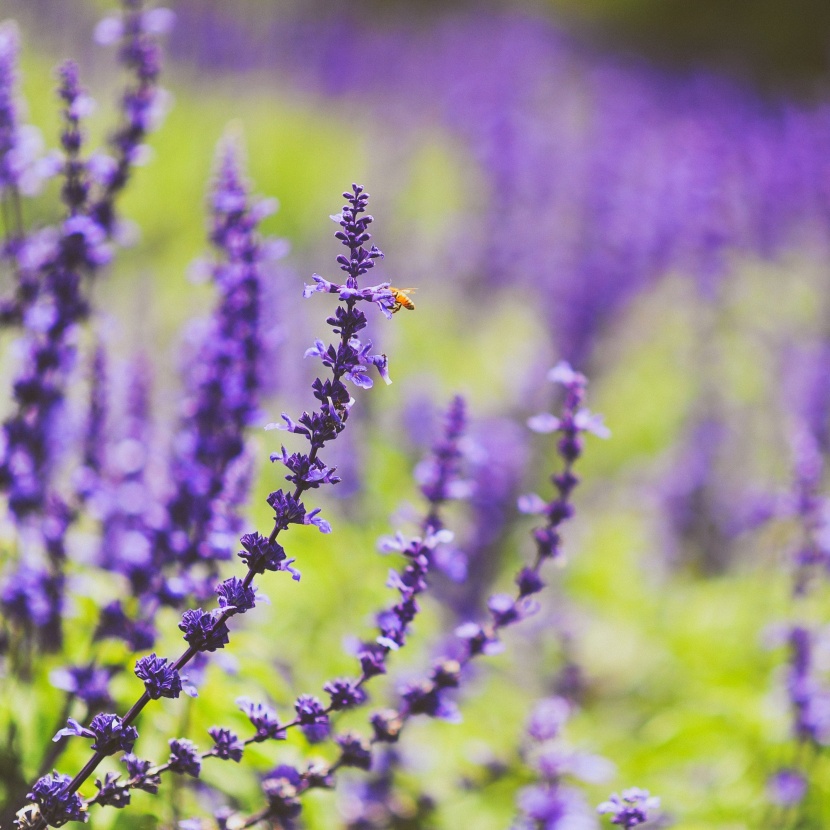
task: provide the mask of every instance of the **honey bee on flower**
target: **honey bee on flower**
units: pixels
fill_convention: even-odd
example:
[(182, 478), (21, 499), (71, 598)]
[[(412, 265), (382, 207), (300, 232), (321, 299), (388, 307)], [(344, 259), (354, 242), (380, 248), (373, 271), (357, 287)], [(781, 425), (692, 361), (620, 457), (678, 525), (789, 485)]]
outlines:
[(407, 288), (401, 289), (392, 286), (388, 287), (394, 299), (394, 303), (390, 312), (395, 313), (402, 308), (409, 310), (415, 310), (415, 305), (408, 295), (418, 289), (415, 288)]

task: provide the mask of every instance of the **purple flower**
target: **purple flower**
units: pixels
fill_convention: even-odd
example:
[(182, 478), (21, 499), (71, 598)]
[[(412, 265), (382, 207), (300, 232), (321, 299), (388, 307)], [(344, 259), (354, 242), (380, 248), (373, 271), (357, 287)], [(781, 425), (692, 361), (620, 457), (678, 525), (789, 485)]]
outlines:
[(168, 698), (178, 698), (183, 686), (179, 673), (172, 664), (169, 664), (167, 658), (160, 658), (153, 653), (148, 656), (139, 659), (135, 666), (135, 674), (144, 682), (147, 692), (151, 699)]
[(613, 794), (608, 801), (604, 802), (597, 807), (597, 812), (601, 814), (610, 814), (611, 823), (622, 826), (627, 830), (646, 822), (649, 817), (649, 812), (659, 809), (661, 799), (649, 795), (649, 791), (638, 788), (630, 788), (623, 791), (621, 795)]
[[(119, 43), (118, 59), (129, 70), (134, 80), (121, 96), (122, 122), (109, 141), (115, 155), (114, 165), (103, 183), (103, 191), (92, 207), (92, 215), (110, 234), (114, 230), (115, 222), (113, 203), (116, 196), (126, 185), (136, 160), (140, 158), (143, 142), (147, 134), (159, 126), (169, 103), (169, 95), (156, 85), (161, 66), (161, 55), (156, 39), (172, 22), (172, 14), (163, 9), (144, 10), (139, 3), (129, 3), (121, 15), (106, 18), (100, 22), (96, 30), (96, 38), (99, 43)], [(166, 26), (156, 25), (163, 16), (166, 21)]]
[(803, 800), (808, 788), (808, 782), (803, 774), (793, 769), (780, 769), (767, 780), (767, 796), (772, 803), (787, 807), (799, 804)]
[(439, 684), (432, 681), (421, 681), (405, 685), (401, 693), (404, 704), (404, 713), (408, 715), (415, 715), (422, 714), (439, 719), (457, 722), (460, 718), (457, 708), (453, 702), (446, 699), (442, 693), (443, 689)]
[(453, 399), (446, 416), (445, 427), (441, 438), (432, 449), (431, 456), (416, 469), (416, 477), (421, 486), (421, 492), (434, 508), (447, 500), (465, 497), (470, 494), (470, 484), (460, 479), (460, 470), (463, 454), (460, 442), (467, 429), (466, 407), (463, 397), (457, 396)]
[(243, 173), (242, 148), (229, 134), (218, 145), (215, 175), (210, 195), (211, 212), (210, 235), (217, 257), (208, 267), (219, 297), (209, 322), (194, 334), (193, 358), (187, 362), (187, 390), (181, 413), (172, 469), (175, 491), (167, 506), (170, 522), (164, 543), (168, 551), (165, 558), (188, 567), (208, 562), (210, 573), (215, 573), (215, 560), (231, 555), (223, 538), (238, 531), (240, 505), (248, 493), (250, 481), (237, 478), (237, 493), (230, 492), (236, 466), (245, 458), (245, 430), (257, 416), (264, 378), (262, 362), (267, 352), (261, 317), (264, 270), (269, 248), (257, 230), (264, 213), (252, 197)]
[(529, 596), (540, 591), (544, 588), (544, 583), (537, 571), (529, 567), (525, 567), (518, 574), (515, 581), (521, 597)]
[(240, 709), (249, 719), (256, 730), (255, 742), (261, 742), (267, 740), (286, 740), (286, 731), (281, 725), (276, 713), (272, 709), (261, 703), (256, 703), (243, 697), (237, 699), (236, 703)]
[(92, 719), (89, 728), (84, 727), (71, 717), (67, 721), (67, 726), (57, 732), (53, 739), (55, 741), (64, 736), (80, 736), (94, 739), (91, 749), (105, 755), (110, 755), (120, 750), (130, 753), (138, 736), (138, 732), (135, 727), (124, 725), (121, 718), (117, 715), (100, 713)]
[(19, 111), (17, 67), (18, 63), (19, 41), (17, 26), (11, 21), (5, 21), (0, 28), (0, 194), (5, 199), (8, 191), (14, 189), (26, 194), (35, 192), (39, 184), (38, 170), (35, 161), (41, 147), (40, 134), (32, 127), (21, 125), (18, 120)]
[(468, 656), (474, 656), (480, 654), (492, 655), (500, 653), (504, 647), (498, 638), (497, 633), (474, 622), (467, 622), (456, 628), (455, 633), (458, 638), (464, 642)]
[(302, 806), (298, 797), (304, 788), (302, 779), (298, 771), (293, 767), (286, 765), (280, 765), (263, 778), (261, 785), (264, 794), (268, 801), (269, 813), (279, 821), (289, 820), (297, 816), (301, 812)]
[(288, 570), (285, 551), (276, 541), (271, 541), (255, 532), (242, 536), (240, 542), (244, 550), (237, 554), (254, 574), (262, 574), (267, 570), (271, 571)]
[(212, 652), (225, 646), (229, 641), (229, 630), (225, 622), (221, 621), (221, 614), (218, 610), (211, 612), (206, 612), (201, 609), (191, 609), (184, 612), (179, 627), (184, 633), (184, 638), (195, 650)]
[(28, 799), (37, 803), (43, 818), (50, 826), (58, 827), (70, 821), (77, 821), (86, 822), (88, 818), (86, 808), (77, 792), (68, 793), (68, 787), (71, 782), (71, 777), (56, 772), (39, 779), (32, 787), (32, 791), (27, 794)]
[(217, 594), (220, 607), (227, 610), (233, 610), (237, 613), (244, 613), (255, 606), (255, 594), (253, 589), (244, 585), (243, 581), (236, 577), (231, 577), (218, 585), (215, 590)]
[(357, 733), (349, 732), (337, 736), (335, 740), (341, 750), (339, 762), (342, 766), (353, 767), (369, 771), (372, 761), (371, 744)]
[(494, 624), (499, 627), (504, 627), (517, 621), (521, 618), (520, 611), (513, 597), (506, 594), (494, 594), (488, 600), (488, 608), (493, 618)]
[(234, 733), (226, 729), (217, 727), (213, 727), (208, 730), (211, 736), (214, 740), (214, 745), (211, 752), (215, 756), (224, 760), (233, 760), (237, 762), (241, 761), (244, 750), (244, 745)]
[(326, 692), (330, 695), (331, 701), (330, 706), (332, 710), (337, 711), (354, 707), (363, 703), (366, 699), (366, 694), (356, 681), (341, 678), (329, 681), (323, 687)]
[(391, 709), (385, 709), (374, 712), (369, 720), (374, 730), (374, 737), (376, 741), (386, 743), (393, 743), (397, 741), (404, 722), (402, 716), (398, 711)]
[(565, 698), (557, 697), (542, 699), (534, 707), (527, 725), (527, 731), (531, 738), (537, 741), (545, 741), (557, 737), (561, 729), (571, 714), (571, 706)]
[(96, 797), (96, 802), (102, 806), (111, 806), (117, 809), (121, 809), (129, 805), (131, 800), (130, 788), (125, 784), (119, 781), (119, 773), (107, 772), (103, 780), (96, 778), (95, 785), (99, 791)]
[(271, 461), (280, 460), (292, 473), (285, 478), (296, 485), (302, 485), (303, 489), (316, 489), (322, 484), (335, 484), (340, 482), (340, 478), (334, 474), (335, 468), (329, 468), (319, 459), (312, 460), (309, 456), (301, 453), (295, 453), (289, 456), (283, 446), (280, 454), (271, 454)]
[(183, 774), (187, 774), (198, 779), (201, 769), (201, 762), (198, 750), (194, 744), (190, 741), (185, 739), (171, 739), (169, 742), (171, 752), (167, 764), (171, 771)]
[(71, 215), (78, 213), (86, 203), (89, 191), (89, 184), (87, 180), (85, 166), (79, 157), (84, 137), (80, 127), (80, 120), (94, 110), (94, 101), (80, 89), (77, 65), (70, 60), (59, 66), (58, 75), (60, 80), (59, 95), (64, 103), (64, 126), (61, 136), (61, 145), (66, 155), (63, 168), (64, 178), (62, 197)]
[(286, 530), (290, 524), (305, 524), (306, 510), (304, 505), (294, 495), (278, 490), (269, 494), (267, 502), (275, 510), (275, 526), (280, 530)]
[(329, 718), (319, 700), (311, 695), (302, 695), (295, 701), (295, 708), (300, 729), (310, 743), (319, 743), (328, 737), (330, 730)]
[(127, 769), (127, 777), (131, 783), (131, 787), (143, 790), (152, 794), (156, 794), (161, 783), (161, 778), (159, 773), (149, 773), (154, 764), (147, 760), (141, 759), (132, 754), (125, 754), (120, 759)]

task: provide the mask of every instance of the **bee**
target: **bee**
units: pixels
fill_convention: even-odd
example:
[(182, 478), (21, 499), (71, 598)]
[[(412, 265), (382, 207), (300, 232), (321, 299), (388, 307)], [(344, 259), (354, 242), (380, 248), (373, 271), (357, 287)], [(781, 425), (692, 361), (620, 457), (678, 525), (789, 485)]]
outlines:
[(416, 290), (415, 288), (407, 288), (401, 289), (390, 286), (389, 290), (393, 296), (395, 302), (391, 309), (394, 314), (402, 308), (409, 310), (415, 310), (415, 303), (410, 299), (408, 295)]

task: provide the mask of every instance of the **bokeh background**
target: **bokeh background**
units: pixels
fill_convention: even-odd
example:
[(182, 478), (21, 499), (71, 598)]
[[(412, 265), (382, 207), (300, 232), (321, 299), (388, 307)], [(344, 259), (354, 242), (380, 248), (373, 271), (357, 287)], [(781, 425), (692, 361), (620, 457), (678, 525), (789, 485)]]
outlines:
[[(122, 206), (141, 234), (95, 291), (101, 320), (114, 354), (145, 353), (155, 367), (154, 403), (162, 433), (177, 407), (186, 322), (210, 309), (211, 289), (187, 278), (205, 245), (204, 200), (215, 144), (230, 121), (243, 131), (255, 190), (281, 201), (265, 229), (290, 241), (292, 252), (273, 273), (273, 396), (262, 423), (309, 403), (303, 351), (322, 331), (321, 307), (301, 300), (302, 283), (315, 271), (331, 278), (336, 248), (328, 216), (341, 208), (340, 192), (356, 180), (372, 194), (375, 240), (387, 256), (381, 273), (396, 286), (417, 288), (415, 309), (376, 329), (395, 384), (373, 392), (338, 457), (345, 482), (327, 509), (336, 528), (332, 536), (302, 539), (303, 581), (268, 589), (273, 603), (236, 639), (233, 656), (209, 669), (199, 700), (155, 709), (160, 756), (165, 736), (230, 722), (234, 699), (260, 685), (279, 705), (352, 667), (343, 639), (367, 633), (371, 611), (385, 604), (387, 562), (375, 553), (375, 539), (409, 521), (419, 502), (412, 472), (453, 392), (467, 396), (481, 453), (477, 473), (489, 501), (457, 514), (461, 539), (479, 539), (475, 577), (466, 593), (448, 588), (428, 605), (404, 668), (424, 667), (439, 634), (482, 607), (490, 585), (505, 586), (528, 551), (529, 519), (516, 519), (515, 496), (543, 485), (553, 462), (552, 448), (523, 428), (525, 419), (554, 400), (544, 373), (563, 357), (591, 377), (591, 408), (604, 414), (613, 438), (588, 441), (575, 521), (567, 529), (568, 562), (544, 597), (543, 612), (507, 637), (507, 653), (482, 662), (475, 693), (463, 697), (463, 724), (417, 724), (404, 745), (403, 802), (415, 816), (418, 793), (428, 793), (438, 809), (397, 826), (506, 828), (514, 814), (514, 795), (530, 774), (516, 767), (481, 787), (495, 761), (513, 764), (530, 701), (570, 685), (582, 708), (568, 727), (571, 741), (617, 765), (609, 781), (584, 786), (592, 804), (633, 783), (658, 794), (680, 828), (825, 827), (830, 821), (830, 769), (819, 751), (811, 761), (811, 791), (797, 824), (770, 811), (764, 793), (769, 774), (794, 760), (783, 680), (785, 651), (776, 632), (794, 616), (825, 622), (820, 591), (810, 601), (792, 601), (789, 564), (800, 530), (788, 516), (795, 435), (805, 428), (827, 450), (830, 109), (827, 3), (553, 0), (549, 3), (180, 1), (163, 79), (175, 102)], [(57, 133), (53, 64), (75, 56), (99, 109), (91, 123), (101, 139), (119, 85), (110, 53), (92, 44), (91, 32), (108, 4), (82, 0), (2, 0), (0, 11), (21, 27), (23, 87), (32, 120), (49, 137)], [(154, 799), (139, 792), (130, 811), (97, 811), (94, 827), (153, 827), (191, 816), (205, 793), (180, 787)], [(35, 697), (22, 702), (33, 767), (52, 726), (47, 664)], [(206, 769), (237, 807), (257, 807), (257, 788), (250, 758), (241, 768)], [(267, 523), (265, 497), (278, 473), (266, 463), (277, 439), (254, 434), (263, 462), (251, 520)], [(305, 799), (309, 828), (335, 828), (344, 803), (328, 792)], [(279, 754), (267, 746), (250, 754), (263, 770)], [(80, 746), (67, 752), (63, 766), (85, 759)], [(77, 603), (77, 631), (94, 610)]]

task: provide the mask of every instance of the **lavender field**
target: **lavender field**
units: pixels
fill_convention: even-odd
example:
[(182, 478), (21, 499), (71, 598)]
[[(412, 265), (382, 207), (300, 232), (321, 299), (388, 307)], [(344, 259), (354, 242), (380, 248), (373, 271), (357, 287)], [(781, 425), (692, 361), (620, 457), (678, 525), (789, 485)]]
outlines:
[(684, 13), (673, 24), (648, 1), (585, 3), (356, 3), (183, 0), (174, 3), (2, 0), (0, 7), (0, 420), (0, 829), (35, 830), (77, 822), (135, 830), (428, 830), (587, 830), (604, 827), (818, 830), (830, 826), (830, 490), (830, 88), (815, 37), (822, 14), (784, 32), (761, 2), (751, 32), (737, 17)]

